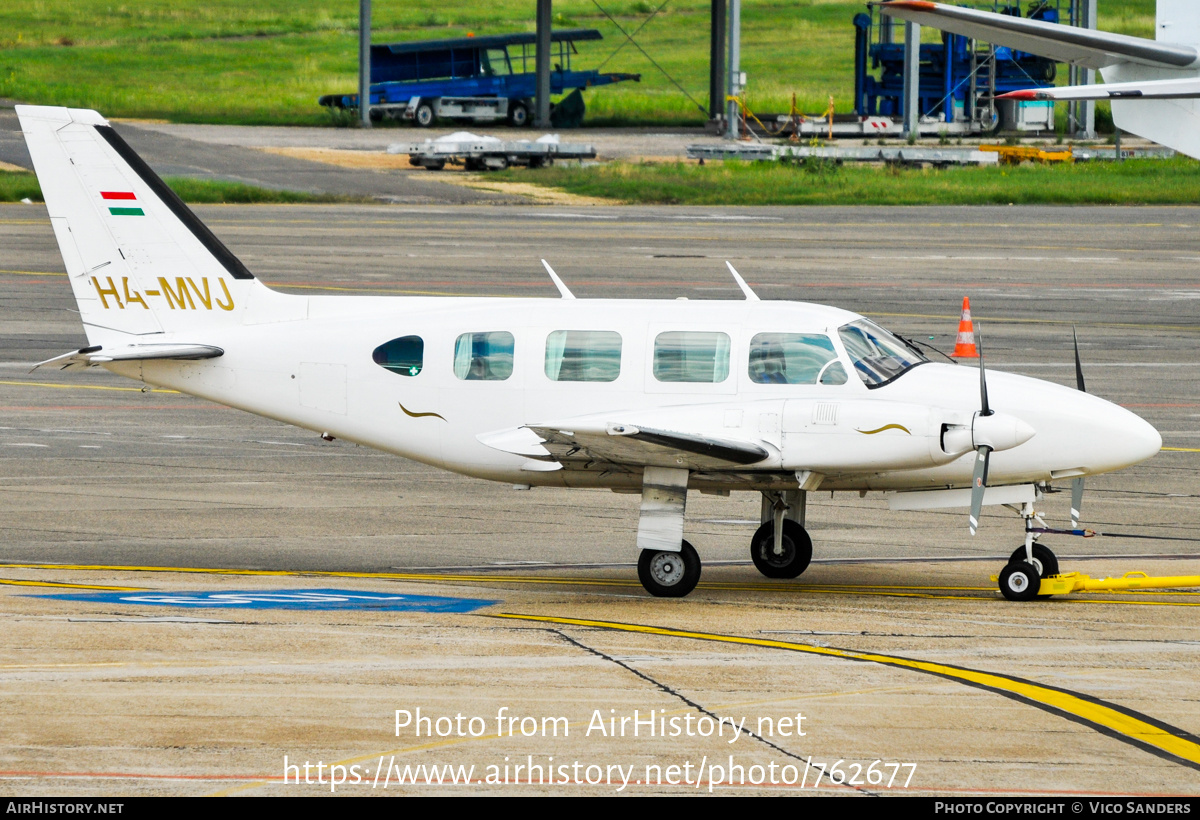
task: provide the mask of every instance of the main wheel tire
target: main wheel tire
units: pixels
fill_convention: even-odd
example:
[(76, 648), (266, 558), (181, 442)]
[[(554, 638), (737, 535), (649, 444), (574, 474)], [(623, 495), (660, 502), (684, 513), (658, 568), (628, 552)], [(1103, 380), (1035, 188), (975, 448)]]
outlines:
[(1001, 572), (999, 578), (999, 588), (1005, 598), (1011, 601), (1027, 601), (1034, 600), (1038, 595), (1041, 578), (1037, 567), (1024, 561), (1018, 561), (1007, 565)]
[[(1036, 542), (1033, 545), (1033, 565), (1040, 570), (1040, 578), (1046, 578), (1050, 576), (1059, 574), (1059, 564), (1056, 556), (1048, 547)], [(1027, 560), (1024, 546), (1017, 548), (1010, 557), (1010, 564)]]
[(522, 102), (514, 102), (509, 106), (507, 118), (510, 125), (519, 128), (525, 127), (528, 123), (529, 117), (529, 110), (526, 104)]
[(640, 581), (647, 592), (657, 597), (683, 597), (689, 594), (698, 583), (701, 573), (701, 560), (690, 543), (684, 540), (678, 553), (673, 552), (650, 550), (642, 550), (638, 563), (638, 573)]
[(415, 112), (414, 121), (418, 127), (430, 127), (436, 119), (434, 111), (431, 105), (427, 103), (420, 103)]
[(786, 518), (783, 522), (783, 547), (782, 554), (776, 554), (774, 548), (774, 521), (769, 521), (760, 526), (753, 536), (751, 546), (751, 557), (759, 572), (769, 578), (796, 578), (806, 570), (812, 559), (812, 541), (806, 530), (798, 523)]

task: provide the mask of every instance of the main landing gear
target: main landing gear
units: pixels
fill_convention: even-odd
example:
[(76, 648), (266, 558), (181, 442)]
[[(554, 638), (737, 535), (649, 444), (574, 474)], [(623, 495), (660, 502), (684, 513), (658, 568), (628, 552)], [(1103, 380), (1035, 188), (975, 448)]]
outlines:
[(999, 587), (1003, 596), (1010, 601), (1026, 601), (1050, 597), (1039, 594), (1041, 579), (1060, 573), (1057, 557), (1048, 547), (1034, 540), (1035, 536), (1031, 526), (1032, 522), (1037, 516), (1031, 503), (1027, 502), (1022, 507), (1021, 513), (1026, 523), (1026, 543), (1011, 555), (1008, 563), (999, 575)]
[[(679, 468), (645, 467), (643, 475), (643, 484), (637, 541), (640, 552), (638, 563), (639, 579), (647, 592), (657, 597), (685, 597), (696, 587), (701, 575), (701, 560), (692, 545), (682, 538), (687, 488), (688, 470)], [(812, 555), (812, 542), (804, 527), (806, 492), (800, 489), (764, 493), (760, 526), (751, 540), (751, 557), (758, 570), (767, 578), (788, 579), (797, 577), (808, 568)]]
[(812, 540), (803, 526), (806, 508), (806, 492), (801, 490), (778, 492), (764, 492), (761, 517), (762, 523), (751, 539), (751, 557), (758, 571), (768, 578), (783, 579), (796, 578), (806, 570), (812, 558)]
[(677, 552), (643, 549), (640, 554), (638, 564), (639, 579), (646, 590), (656, 597), (684, 597), (694, 589), (699, 580), (701, 572), (701, 560), (689, 541), (681, 540), (681, 549)]

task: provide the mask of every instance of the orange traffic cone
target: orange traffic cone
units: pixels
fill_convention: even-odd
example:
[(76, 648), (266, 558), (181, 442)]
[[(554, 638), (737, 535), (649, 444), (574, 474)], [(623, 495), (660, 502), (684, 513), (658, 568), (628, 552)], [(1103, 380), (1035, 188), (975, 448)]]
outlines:
[(961, 316), (955, 349), (951, 356), (959, 358), (979, 358), (975, 342), (973, 324), (970, 311), (969, 298), (964, 296)]

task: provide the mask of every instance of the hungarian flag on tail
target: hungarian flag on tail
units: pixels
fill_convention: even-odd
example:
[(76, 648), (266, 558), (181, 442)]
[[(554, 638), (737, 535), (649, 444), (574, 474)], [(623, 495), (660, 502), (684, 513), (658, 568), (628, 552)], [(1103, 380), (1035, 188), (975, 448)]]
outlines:
[(113, 201), (130, 204), (107, 205), (110, 213), (115, 216), (141, 216), (145, 214), (142, 208), (136, 206), (137, 199), (133, 192), (111, 191), (102, 191), (101, 196), (107, 203)]

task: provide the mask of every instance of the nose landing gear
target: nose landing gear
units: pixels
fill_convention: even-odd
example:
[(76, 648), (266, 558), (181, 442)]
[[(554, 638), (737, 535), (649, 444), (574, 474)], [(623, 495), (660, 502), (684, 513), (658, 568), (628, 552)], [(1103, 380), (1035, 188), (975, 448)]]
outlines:
[(1021, 514), (1025, 521), (1026, 537), (1025, 545), (1014, 551), (999, 577), (999, 588), (1005, 598), (1012, 601), (1027, 601), (1051, 596), (1039, 594), (1041, 579), (1059, 574), (1058, 558), (1048, 547), (1035, 541), (1036, 534), (1032, 524), (1035, 519), (1044, 525), (1039, 516), (1034, 512), (1032, 503), (1027, 502), (1022, 505)]

